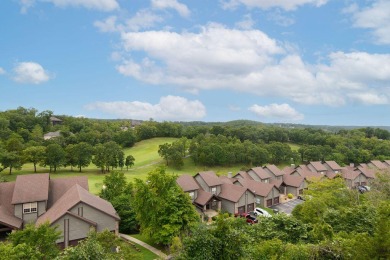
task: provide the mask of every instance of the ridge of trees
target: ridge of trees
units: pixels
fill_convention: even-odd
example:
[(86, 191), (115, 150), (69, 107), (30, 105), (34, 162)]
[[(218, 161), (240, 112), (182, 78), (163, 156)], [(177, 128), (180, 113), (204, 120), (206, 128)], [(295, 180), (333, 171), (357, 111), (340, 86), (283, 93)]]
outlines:
[[(132, 120), (102, 120), (61, 116), (62, 124), (58, 125), (52, 125), (49, 118), (54, 115), (52, 111), (45, 111), (39, 112), (35, 109), (20, 107), (16, 109), (0, 112), (0, 171), (7, 169), (11, 174), (13, 169), (20, 169), (26, 161), (33, 163), (35, 170), (37, 165), (49, 166), (51, 171), (56, 171), (58, 167), (76, 167), (80, 171), (92, 162), (103, 172), (109, 171), (113, 169), (131, 166), (134, 161), (127, 161), (120, 149), (133, 146), (135, 142), (156, 137), (174, 137), (180, 139), (173, 144), (162, 146), (160, 154), (167, 162), (179, 168), (183, 165), (183, 157), (190, 156), (195, 163), (207, 166), (221, 165), (226, 166), (236, 163), (247, 165), (262, 165), (266, 163), (283, 164), (298, 163), (313, 160), (333, 160), (342, 165), (353, 163), (363, 163), (373, 159), (383, 160), (390, 159), (390, 132), (380, 128), (372, 128), (368, 127), (350, 130), (342, 129), (335, 132), (312, 128), (291, 127), (282, 127), (246, 120), (238, 120), (225, 123), (213, 123), (197, 122), (185, 123), (145, 121), (132, 128)], [(60, 131), (60, 136), (47, 140), (43, 140), (43, 135), (48, 132)], [(298, 151), (291, 150), (287, 143), (293, 143), (300, 146)]]

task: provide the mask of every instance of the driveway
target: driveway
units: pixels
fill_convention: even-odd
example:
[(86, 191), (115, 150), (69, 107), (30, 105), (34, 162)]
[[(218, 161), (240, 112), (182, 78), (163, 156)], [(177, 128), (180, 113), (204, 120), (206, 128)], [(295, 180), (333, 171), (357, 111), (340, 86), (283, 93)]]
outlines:
[(303, 200), (298, 199), (294, 199), (284, 203), (282, 203), (277, 205), (271, 206), (272, 209), (276, 209), (280, 212), (283, 212), (289, 215), (290, 215), (292, 211), (295, 207), (295, 206), (300, 204), (304, 202)]

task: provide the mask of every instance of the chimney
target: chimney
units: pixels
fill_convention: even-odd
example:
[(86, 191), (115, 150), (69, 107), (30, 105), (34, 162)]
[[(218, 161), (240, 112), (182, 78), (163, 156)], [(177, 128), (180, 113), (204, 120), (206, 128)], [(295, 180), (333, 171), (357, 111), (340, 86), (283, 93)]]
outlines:
[(228, 172), (228, 178), (232, 178), (232, 172)]
[(350, 167), (354, 167), (355, 166), (354, 163), (350, 163)]

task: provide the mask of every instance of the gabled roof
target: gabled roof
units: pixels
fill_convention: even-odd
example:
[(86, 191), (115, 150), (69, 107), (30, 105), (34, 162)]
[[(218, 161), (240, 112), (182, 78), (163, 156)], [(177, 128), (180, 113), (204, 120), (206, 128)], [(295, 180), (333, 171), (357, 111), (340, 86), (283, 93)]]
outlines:
[(112, 205), (108, 202), (90, 193), (79, 185), (75, 184), (59, 199), (55, 203), (46, 213), (40, 216), (37, 220), (36, 225), (39, 225), (47, 221), (51, 224), (67, 213), (69, 211), (76, 205), (81, 202), (86, 204), (114, 218), (118, 220), (120, 219)]
[(15, 185), (12, 198), (12, 204), (18, 204), (31, 202), (44, 201), (48, 201), (49, 191), (49, 174), (47, 173), (45, 174), (38, 174), (18, 175), (16, 179)]
[(304, 181), (304, 177), (301, 176), (285, 175), (283, 177), (283, 182), (284, 182), (286, 186), (297, 187), (297, 188), (301, 186), (301, 185)]
[(390, 160), (384, 160), (384, 163), (388, 166), (390, 167)]
[(209, 187), (220, 185), (222, 184), (221, 180), (218, 177), (213, 171), (204, 171), (206, 172), (201, 172), (197, 173), (194, 177), (198, 176), (199, 175), (205, 182)]
[(338, 175), (340, 174), (336, 173), (333, 172), (329, 171), (328, 171), (327, 173), (326, 171), (326, 175), (325, 173), (326, 177), (328, 177), (329, 179), (333, 179)]
[(326, 167), (319, 161), (312, 161), (314, 162), (309, 162), (309, 165), (312, 165), (317, 172), (327, 171)]
[(289, 175), (295, 171), (297, 169), (295, 167), (287, 166), (285, 168), (284, 167), (282, 171), (284, 172), (284, 173)]
[(21, 228), (23, 221), (20, 219), (15, 217), (14, 214), (14, 206), (11, 204), (13, 191), (15, 186), (15, 182), (3, 182), (5, 183), (0, 183), (0, 223), (7, 226), (18, 229)]
[(0, 207), (0, 224), (2, 224), (9, 227), (19, 229), (22, 227), (23, 221), (20, 219), (14, 216), (5, 209), (5, 207), (1, 206)]
[(317, 172), (313, 172), (309, 170), (309, 169), (305, 167), (300, 167), (302, 168), (297, 168), (296, 170), (300, 175), (306, 179), (315, 178), (322, 178), (322, 175), (321, 174)]
[(235, 175), (232, 177), (238, 179), (238, 178), (242, 177), (241, 178), (249, 180), (253, 180), (253, 179), (248, 173), (244, 171), (241, 171), (239, 172)]
[(335, 171), (336, 170), (340, 170), (343, 168), (339, 165), (338, 164), (338, 163), (334, 161), (325, 161), (325, 162), (331, 169)]
[(51, 116), (50, 119), (50, 121), (54, 122), (52, 121), (58, 122), (62, 122), (62, 120), (53, 116)]
[(366, 176), (366, 178), (376, 178), (375, 171), (366, 167), (359, 166), (355, 171), (361, 172), (362, 174)]
[(237, 203), (239, 200), (247, 190), (247, 188), (240, 186), (237, 185), (224, 183), (224, 184), (221, 185), (221, 191), (218, 197), (224, 199)]
[(209, 192), (207, 192), (199, 188), (197, 198), (193, 201), (197, 204), (203, 206), (205, 205), (213, 198), (217, 200), (219, 200), (216, 196)]
[(369, 162), (377, 168), (380, 169), (386, 169), (389, 167), (385, 165), (385, 164), (378, 160), (373, 160)]
[(279, 179), (274, 179), (270, 181), (270, 184), (274, 185), (278, 190), (283, 182), (283, 180)]
[(270, 165), (268, 165), (263, 168), (270, 170), (268, 171), (272, 172), (275, 176), (283, 176), (284, 174), (284, 172), (282, 171), (276, 166), (272, 164)]
[(342, 175), (344, 179), (349, 180), (353, 180), (357, 178), (357, 177), (362, 173), (358, 171), (354, 171), (347, 169), (342, 169)]
[(187, 175), (189, 174), (185, 174), (180, 176), (179, 176), (176, 181), (179, 186), (183, 189), (183, 191), (187, 192), (188, 191), (198, 190), (199, 188), (199, 186), (193, 177), (194, 176)]
[(52, 137), (50, 138), (54, 137), (58, 137), (61, 136), (61, 132), (60, 131), (57, 131), (53, 132), (49, 132), (45, 134), (44, 133), (44, 137), (48, 138), (46, 137)]
[(233, 183), (233, 182), (235, 179), (227, 177), (228, 176), (219, 176), (219, 180), (220, 179), (222, 183)]
[(264, 197), (268, 196), (274, 186), (273, 184), (260, 182), (252, 180), (237, 179), (236, 183), (237, 182), (239, 182), (242, 186), (242, 187), (246, 188), (254, 193), (255, 194)]
[(74, 176), (76, 177), (50, 179), (49, 184), (49, 193), (48, 208), (52, 207), (52, 205), (66, 193), (70, 188), (76, 184), (80, 185), (83, 188), (88, 191), (89, 189), (88, 184), (88, 180), (87, 176)]
[(271, 177), (268, 172), (267, 172), (261, 167), (256, 167), (251, 169), (247, 172), (252, 171), (261, 179), (267, 179)]

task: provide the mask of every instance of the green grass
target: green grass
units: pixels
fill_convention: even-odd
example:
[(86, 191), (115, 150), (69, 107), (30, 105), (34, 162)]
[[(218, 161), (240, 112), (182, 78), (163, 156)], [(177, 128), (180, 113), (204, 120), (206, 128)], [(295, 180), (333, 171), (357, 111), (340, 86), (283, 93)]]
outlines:
[(159, 250), (168, 255), (169, 255), (169, 251), (168, 253), (167, 248), (162, 245), (153, 243), (153, 241), (148, 237), (141, 234), (132, 234), (131, 236), (146, 243), (151, 246), (154, 247)]
[[(165, 161), (158, 155), (158, 148), (160, 144), (169, 143), (174, 142), (178, 138), (154, 138), (136, 143), (133, 147), (124, 149), (125, 156), (132, 154), (135, 159), (135, 165), (127, 170), (124, 167), (123, 171), (128, 181), (132, 181), (136, 178), (142, 179), (146, 179), (148, 173), (157, 167), (165, 165)], [(87, 176), (88, 178), (90, 193), (97, 194), (100, 192), (105, 174), (101, 173), (99, 169), (92, 163), (87, 167), (82, 169), (81, 174), (75, 167), (72, 172), (71, 167), (61, 168), (57, 169), (57, 172), (51, 174), (51, 178), (58, 178), (78, 176)], [(207, 167), (194, 164), (193, 160), (190, 158), (184, 158), (184, 166), (180, 169), (167, 166), (167, 172), (179, 175), (186, 174), (194, 175), (199, 172), (204, 171), (211, 170), (215, 172), (219, 175), (227, 175), (228, 172), (232, 172), (234, 176), (239, 170), (246, 170), (250, 168), (249, 166), (241, 165), (235, 165), (223, 167), (219, 166), (213, 167)], [(13, 171), (12, 175), (9, 175), (7, 169), (0, 173), (0, 177), (4, 177), (8, 181), (14, 181), (17, 175), (33, 173), (33, 164), (29, 163), (28, 164), (24, 164), (22, 170)], [(45, 173), (49, 172), (49, 168), (37, 166), (37, 173)], [(297, 150), (300, 146), (293, 144), (289, 144), (292, 150)]]
[(123, 240), (122, 241), (122, 246), (130, 247), (134, 252), (136, 255), (136, 259), (143, 260), (150, 260), (159, 259), (159, 256), (158, 256), (149, 250), (141, 246), (142, 245), (135, 244), (135, 247), (139, 249), (140, 251), (141, 252), (137, 252), (134, 248), (134, 247), (130, 245), (127, 241)]
[(296, 144), (290, 143), (287, 144), (290, 146), (290, 147), (292, 151), (298, 151), (298, 150), (300, 147), (301, 146)]

